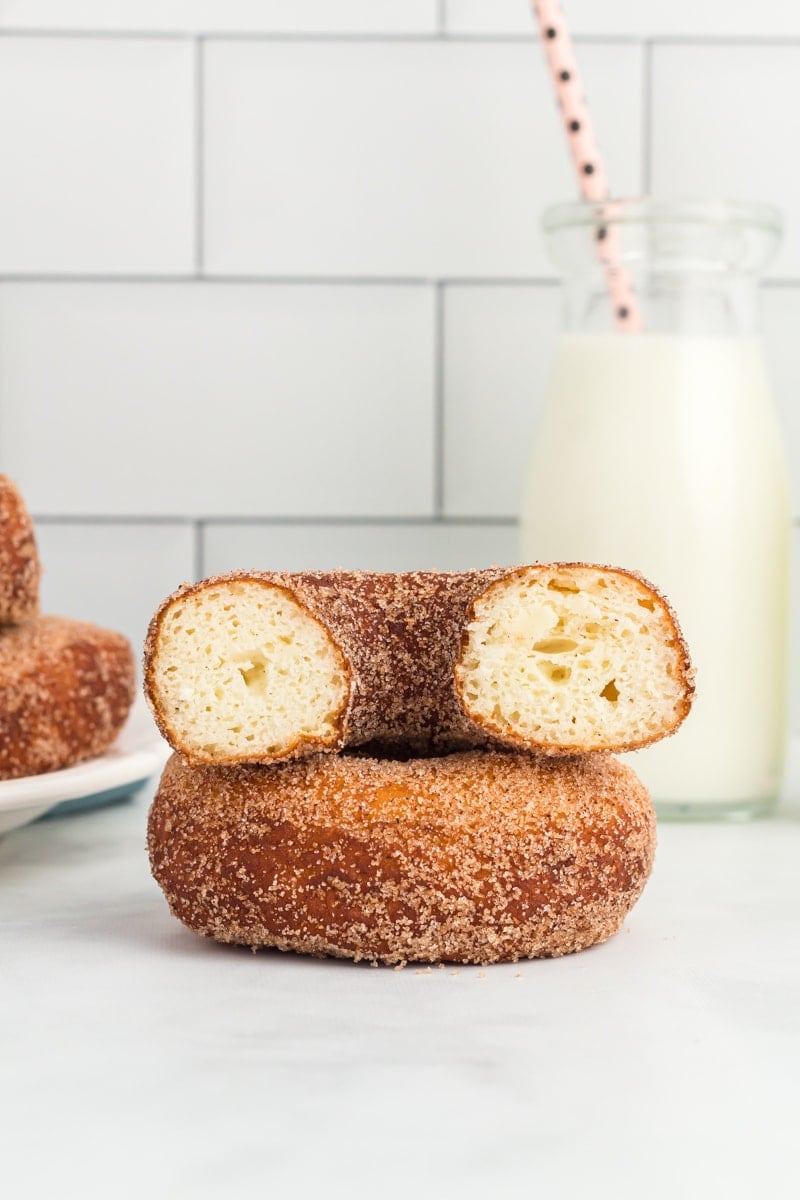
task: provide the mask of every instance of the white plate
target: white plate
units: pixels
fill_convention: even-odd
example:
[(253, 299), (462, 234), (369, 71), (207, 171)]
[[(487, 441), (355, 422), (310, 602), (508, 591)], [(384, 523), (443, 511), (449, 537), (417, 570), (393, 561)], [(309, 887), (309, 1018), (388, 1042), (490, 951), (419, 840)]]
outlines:
[(162, 768), (171, 750), (157, 732), (150, 714), (143, 700), (138, 700), (122, 731), (105, 755), (74, 766), (44, 774), (0, 782), (0, 835), (36, 819), (57, 806), (68, 803), (70, 809), (95, 807), (134, 791)]

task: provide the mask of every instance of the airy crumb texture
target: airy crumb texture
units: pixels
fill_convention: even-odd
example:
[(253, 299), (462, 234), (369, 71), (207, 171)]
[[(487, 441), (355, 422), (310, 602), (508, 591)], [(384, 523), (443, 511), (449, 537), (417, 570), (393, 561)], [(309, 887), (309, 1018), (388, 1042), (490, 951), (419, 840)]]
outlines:
[(201, 760), (284, 756), (299, 747), (318, 748), (335, 743), (348, 695), (348, 676), (342, 655), (324, 627), (283, 588), (239, 579), (226, 585), (186, 593), (168, 608), (160, 624), (151, 682), (154, 697), (181, 750)]
[(688, 712), (690, 682), (685, 648), (665, 600), (640, 578), (618, 571), (581, 566), (523, 569), (489, 587), (474, 603), (455, 677), (466, 712), (491, 734), (527, 748), (556, 746), (585, 752), (600, 749), (634, 749), (650, 743), (676, 727)]
[(18, 623), (35, 615), (38, 611), (41, 568), (36, 544), (33, 524), (20, 493), (14, 483), (6, 475), (0, 475), (0, 625)]
[(175, 916), (195, 932), (224, 942), (387, 963), (422, 962), (487, 963), (566, 954), (602, 941), (618, 931), (650, 874), (655, 848), (655, 818), (649, 796), (631, 769), (607, 755), (563, 758), (475, 751), (438, 758), (395, 760), (323, 755), (270, 767), (192, 767), (175, 754), (167, 765), (148, 819), (150, 864)]
[(18, 626), (0, 629), (0, 779), (18, 778), (62, 768), (103, 753), (119, 732), (129, 712), (135, 692), (135, 663), (131, 647), (122, 635), (65, 618), (41, 616)]
[(675, 618), (662, 596), (638, 576), (620, 570), (590, 565), (557, 564), (452, 573), (304, 572), (299, 574), (238, 572), (187, 585), (163, 602), (151, 623), (145, 650), (145, 689), (159, 728), (172, 746), (193, 763), (262, 763), (365, 745), (390, 755), (412, 748), (416, 754), (440, 754), (459, 749), (505, 747), (557, 754), (634, 748), (672, 733), (689, 710), (693, 692), (691, 666)]

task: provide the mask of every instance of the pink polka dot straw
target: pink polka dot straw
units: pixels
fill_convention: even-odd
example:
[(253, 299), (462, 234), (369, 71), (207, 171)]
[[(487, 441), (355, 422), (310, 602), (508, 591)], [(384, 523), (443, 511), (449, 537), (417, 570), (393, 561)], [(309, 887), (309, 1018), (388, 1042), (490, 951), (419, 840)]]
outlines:
[[(583, 198), (602, 205), (609, 198), (607, 177), (597, 143), (570, 37), (558, 0), (532, 0), (554, 88)], [(639, 332), (642, 327), (641, 313), (629, 276), (619, 261), (619, 241), (614, 225), (604, 226), (601, 215), (595, 231), (598, 257), (603, 264), (617, 329), (624, 332)]]

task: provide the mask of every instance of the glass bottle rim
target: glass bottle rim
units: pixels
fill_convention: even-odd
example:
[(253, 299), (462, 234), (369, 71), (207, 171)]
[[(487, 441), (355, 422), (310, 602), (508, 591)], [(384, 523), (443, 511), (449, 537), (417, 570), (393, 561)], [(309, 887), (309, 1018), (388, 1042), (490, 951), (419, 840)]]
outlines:
[(546, 208), (542, 217), (542, 225), (545, 233), (550, 234), (571, 228), (592, 227), (600, 223), (617, 225), (658, 224), (709, 226), (731, 225), (759, 229), (779, 238), (783, 229), (782, 213), (769, 203), (719, 199), (677, 198), (665, 199), (649, 196), (612, 198), (602, 201), (570, 201), (557, 203)]

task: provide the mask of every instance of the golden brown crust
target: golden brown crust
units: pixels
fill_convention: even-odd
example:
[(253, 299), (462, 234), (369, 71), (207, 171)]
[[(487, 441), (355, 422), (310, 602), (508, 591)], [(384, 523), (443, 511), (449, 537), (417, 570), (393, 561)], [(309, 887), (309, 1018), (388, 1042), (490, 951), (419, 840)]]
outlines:
[(135, 662), (129, 642), (120, 634), (65, 618), (41, 616), (19, 626), (0, 629), (0, 778), (7, 779), (38, 774), (68, 766), (103, 753), (115, 738), (128, 715), (135, 692)]
[(15, 624), (30, 618), (38, 612), (41, 569), (35, 538), (33, 523), (18, 489), (7, 476), (0, 475), (0, 625)]
[(485, 963), (568, 954), (604, 940), (618, 931), (650, 874), (655, 848), (655, 817), (647, 792), (631, 770), (606, 754), (555, 760), (536, 756), (475, 751), (440, 758), (399, 761), (324, 755), (270, 767), (192, 767), (176, 755), (168, 762), (148, 819), (148, 844), (152, 870), (175, 916), (195, 932), (224, 942), (395, 964), (407, 961)]
[[(412, 745), (417, 753), (442, 753), (471, 748), (525, 749), (553, 755), (570, 755), (597, 750), (597, 746), (561, 745), (492, 732), (466, 712), (454, 672), (463, 648), (467, 623), (473, 618), (475, 602), (490, 588), (526, 571), (550, 572), (578, 567), (608, 572), (637, 582), (663, 609), (671, 626), (671, 645), (675, 648), (684, 698), (673, 722), (658, 736), (609, 744), (601, 749), (616, 752), (638, 748), (674, 731), (688, 713), (694, 693), (693, 674), (686, 646), (672, 608), (658, 590), (635, 572), (568, 562), (513, 568), (496, 567), (459, 573), (433, 572), (382, 573), (345, 571), (291, 573), (238, 571), (187, 584), (165, 599), (151, 621), (145, 645), (144, 687), (153, 715), (165, 739), (192, 763), (233, 763), (285, 761), (321, 751), (338, 752), (347, 747), (374, 744), (383, 753)], [(162, 621), (173, 604), (185, 597), (237, 581), (282, 588), (324, 626), (343, 657), (350, 695), (328, 741), (300, 739), (287, 751), (270, 756), (262, 752), (224, 756), (221, 750), (207, 753), (185, 744), (165, 713), (155, 682), (155, 664)]]

